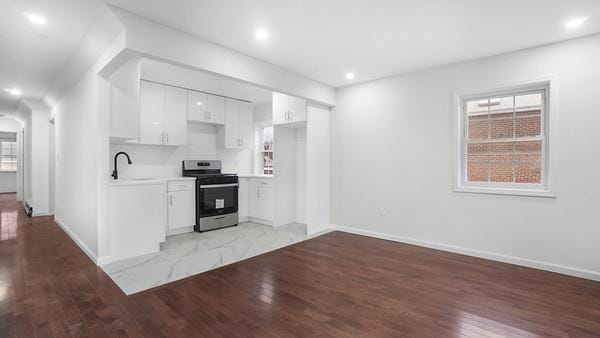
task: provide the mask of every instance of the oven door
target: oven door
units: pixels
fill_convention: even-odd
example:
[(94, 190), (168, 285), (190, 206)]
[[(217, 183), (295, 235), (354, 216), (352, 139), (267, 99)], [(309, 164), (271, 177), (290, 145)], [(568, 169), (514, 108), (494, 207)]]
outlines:
[(198, 188), (197, 205), (198, 217), (200, 218), (234, 213), (238, 213), (238, 195), (239, 183), (228, 183), (226, 184), (199, 184)]

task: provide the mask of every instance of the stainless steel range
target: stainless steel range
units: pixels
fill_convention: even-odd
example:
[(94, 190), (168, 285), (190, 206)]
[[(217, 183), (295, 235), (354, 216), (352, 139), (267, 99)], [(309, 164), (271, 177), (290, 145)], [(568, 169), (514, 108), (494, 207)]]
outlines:
[(237, 225), (239, 220), (238, 213), (238, 192), (239, 186), (237, 174), (221, 174), (221, 162), (216, 160), (185, 160), (183, 163), (183, 176), (190, 177), (196, 177), (196, 220), (195, 231), (202, 232), (230, 226)]

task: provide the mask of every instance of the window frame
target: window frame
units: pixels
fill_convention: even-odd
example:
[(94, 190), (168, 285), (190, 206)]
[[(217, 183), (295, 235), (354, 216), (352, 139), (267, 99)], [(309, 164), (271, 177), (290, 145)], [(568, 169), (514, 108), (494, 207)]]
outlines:
[[(457, 192), (542, 197), (556, 197), (550, 187), (554, 185), (555, 169), (554, 163), (556, 156), (554, 146), (556, 134), (553, 130), (556, 124), (556, 103), (557, 94), (556, 81), (553, 77), (540, 80), (530, 81), (504, 86), (498, 86), (493, 89), (482, 90), (465, 94), (454, 94), (455, 120), (455, 135), (456, 147), (454, 185), (454, 192)], [(538, 184), (490, 182), (467, 182), (467, 143), (468, 121), (466, 107), (467, 101), (488, 99), (492, 97), (515, 96), (541, 92), (543, 92), (541, 125), (542, 157), (542, 182)]]
[[(0, 139), (0, 160), (5, 157), (15, 158), (14, 159), (14, 161), (16, 169), (2, 169), (0, 166), (0, 172), (5, 172), (9, 173), (12, 172), (16, 172), (18, 169), (18, 145), (16, 140)], [(14, 151), (15, 151), (14, 155), (5, 155), (2, 150), (2, 143), (14, 143)]]

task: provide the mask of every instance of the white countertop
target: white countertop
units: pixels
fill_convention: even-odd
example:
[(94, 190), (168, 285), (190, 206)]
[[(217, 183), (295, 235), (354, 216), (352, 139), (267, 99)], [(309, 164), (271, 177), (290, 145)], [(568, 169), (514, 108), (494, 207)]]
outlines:
[(237, 174), (239, 178), (255, 178), (272, 179), (273, 177), (273, 175), (255, 174)]
[(164, 184), (169, 181), (180, 181), (195, 180), (195, 177), (165, 177), (163, 178), (127, 178), (115, 180), (111, 180), (109, 183), (109, 186), (121, 186), (142, 185)]

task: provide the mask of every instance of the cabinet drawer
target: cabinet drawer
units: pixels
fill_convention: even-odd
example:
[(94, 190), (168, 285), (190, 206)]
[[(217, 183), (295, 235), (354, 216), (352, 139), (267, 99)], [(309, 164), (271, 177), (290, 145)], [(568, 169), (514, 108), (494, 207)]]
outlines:
[(260, 187), (272, 187), (272, 179), (257, 179), (257, 186)]
[(194, 190), (195, 188), (195, 183), (197, 182), (190, 180), (186, 181), (168, 181), (167, 188), (169, 192), (177, 191), (181, 191)]

